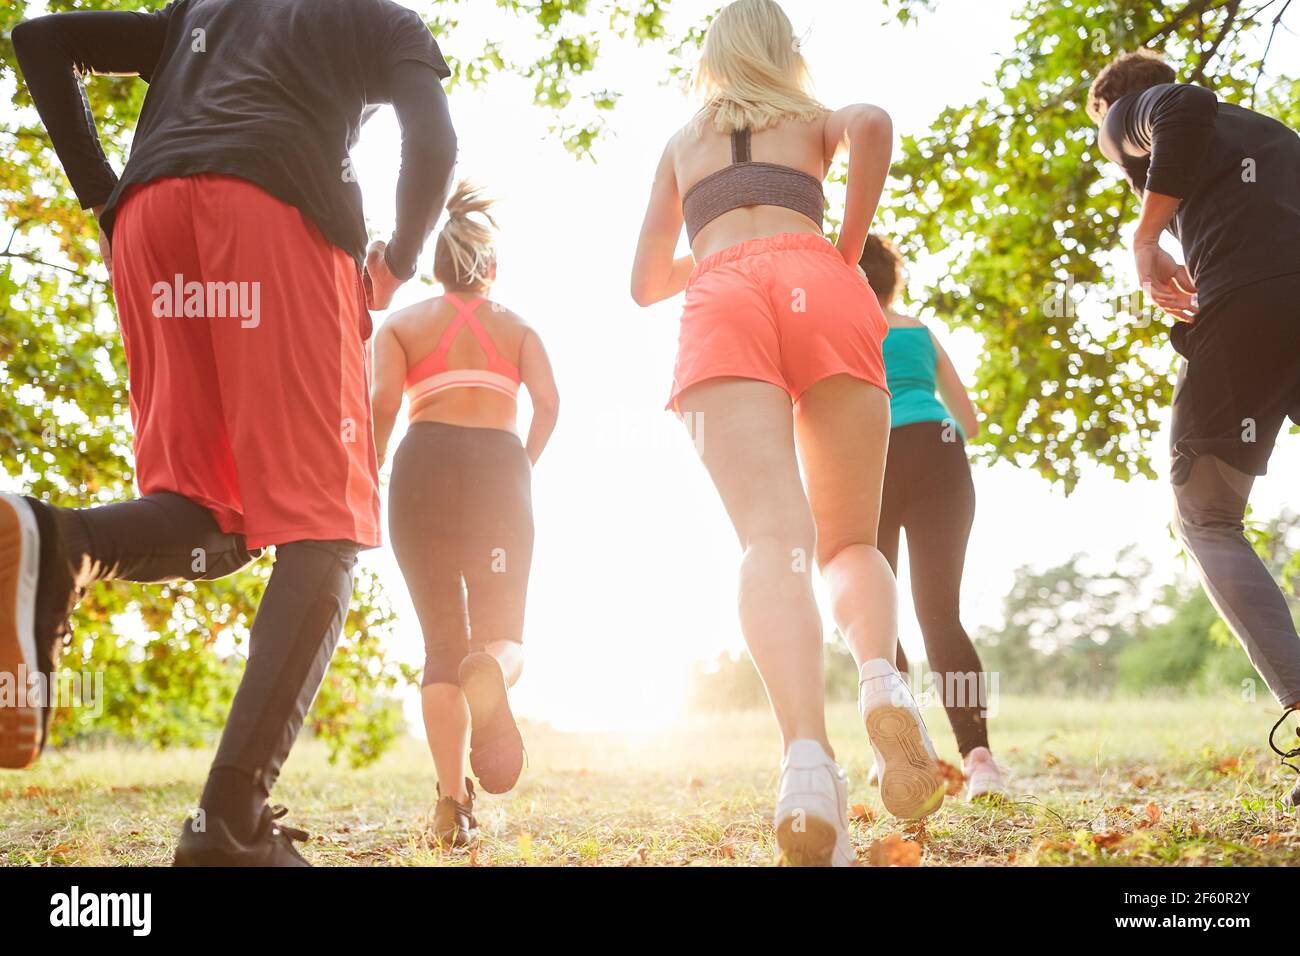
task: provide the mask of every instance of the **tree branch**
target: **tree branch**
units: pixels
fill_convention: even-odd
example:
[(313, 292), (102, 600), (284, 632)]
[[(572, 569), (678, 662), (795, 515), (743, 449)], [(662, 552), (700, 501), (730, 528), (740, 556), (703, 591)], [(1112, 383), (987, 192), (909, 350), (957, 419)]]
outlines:
[(1256, 77), (1252, 83), (1250, 91), (1250, 101), (1252, 108), (1255, 104), (1256, 89), (1264, 71), (1265, 63), (1270, 50), (1277, 30), (1285, 13), (1291, 5), (1294, 0), (1285, 0), (1284, 4), (1272, 21), (1269, 37), (1258, 64)]
[(1206, 68), (1215, 55), (1236, 21), (1241, 2), (1241, 0), (1230, 0), (1227, 6), (1225, 18), (1217, 35), (1208, 49), (1204, 50), (1200, 55), (1197, 66), (1188, 79), (1188, 83), (1198, 83), (1204, 76)]
[(19, 259), (40, 266), (63, 271), (89, 280), (103, 286), (104, 282), (76, 268), (48, 262), (30, 253), (11, 252), (6, 248), (5, 252), (0, 252), (0, 256)]

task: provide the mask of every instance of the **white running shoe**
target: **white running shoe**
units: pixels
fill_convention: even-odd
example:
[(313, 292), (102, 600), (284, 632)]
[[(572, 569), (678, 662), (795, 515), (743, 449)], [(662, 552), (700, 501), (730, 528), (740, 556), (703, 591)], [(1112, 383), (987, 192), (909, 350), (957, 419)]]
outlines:
[(1007, 796), (1008, 789), (1004, 773), (995, 761), (988, 747), (977, 747), (963, 758), (963, 772), (967, 780), (967, 797), (968, 801), (985, 800), (1001, 800)]
[(774, 824), (783, 861), (790, 866), (850, 866), (858, 864), (848, 833), (848, 792), (846, 775), (818, 742), (810, 739), (800, 739), (792, 742), (782, 762)]
[(918, 819), (935, 811), (943, 802), (945, 785), (936, 754), (918, 708), (905, 681), (890, 661), (878, 658), (865, 662), (860, 669), (860, 709), (879, 770), (882, 802), (892, 815), (905, 819)]

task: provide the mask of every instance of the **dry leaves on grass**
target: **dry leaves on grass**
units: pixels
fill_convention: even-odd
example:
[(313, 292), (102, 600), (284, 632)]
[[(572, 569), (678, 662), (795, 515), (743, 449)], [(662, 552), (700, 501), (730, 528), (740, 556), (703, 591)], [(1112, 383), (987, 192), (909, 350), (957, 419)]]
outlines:
[(646, 845), (642, 844), (637, 847), (623, 865), (628, 867), (646, 864), (648, 857), (648, 849)]
[(1126, 832), (1118, 830), (1113, 830), (1102, 833), (1093, 833), (1091, 839), (1092, 843), (1099, 849), (1109, 849), (1115, 847), (1125, 839), (1128, 834)]
[(907, 840), (896, 833), (882, 840), (873, 841), (868, 848), (868, 858), (870, 866), (883, 867), (917, 867), (921, 865), (922, 847), (918, 843)]
[(1212, 767), (1212, 772), (1223, 775), (1226, 775), (1240, 768), (1241, 762), (1239, 757), (1234, 756), (1230, 756), (1221, 760)]
[(1256, 835), (1250, 840), (1253, 847), (1260, 848), (1273, 845), (1279, 842), (1281, 834), (1277, 832), (1271, 832), (1266, 834)]
[(1049, 767), (1056, 767), (1061, 763), (1061, 759), (1050, 751), (1044, 751), (1044, 762)]
[[(1092, 834), (1091, 839), (1093, 845), (1100, 849), (1112, 849), (1121, 843), (1136, 830), (1152, 829), (1160, 820), (1163, 812), (1153, 800), (1143, 808), (1142, 814), (1130, 830), (1120, 827)], [(1128, 820), (1137, 816), (1129, 807), (1120, 805), (1109, 811), (1114, 815)]]
[(863, 804), (855, 804), (850, 808), (849, 816), (851, 821), (856, 822), (869, 824), (874, 822), (876, 818), (875, 812), (870, 808)]
[(1076, 842), (1069, 840), (1057, 841), (1047, 840), (1041, 840), (1035, 847), (1035, 852), (1038, 853), (1055, 851), (1064, 852), (1074, 851), (1077, 847)]
[(947, 796), (956, 796), (960, 794), (965, 784), (965, 776), (959, 768), (941, 759), (938, 763), (941, 776), (945, 783)]
[(1161, 814), (1161, 810), (1155, 802), (1150, 802), (1146, 807), (1144, 811), (1145, 821), (1139, 824), (1139, 827), (1147, 827), (1155, 825), (1160, 820)]

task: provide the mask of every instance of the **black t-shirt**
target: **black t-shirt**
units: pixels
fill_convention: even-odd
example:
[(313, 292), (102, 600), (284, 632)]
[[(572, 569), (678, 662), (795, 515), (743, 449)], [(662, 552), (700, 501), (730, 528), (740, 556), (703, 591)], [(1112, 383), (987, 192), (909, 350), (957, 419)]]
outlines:
[(1183, 200), (1169, 229), (1181, 242), (1202, 308), (1227, 291), (1261, 280), (1300, 272), (1300, 135), (1277, 120), (1232, 104), (1220, 102), (1211, 91), (1194, 85), (1165, 84), (1119, 98), (1109, 109), (1100, 129), (1099, 146), (1104, 155), (1121, 166), (1139, 197), (1148, 189)]
[[(107, 205), (100, 222), (111, 232), (115, 207), (129, 186), (161, 177), (221, 173), (245, 179), (301, 210), (331, 242), (362, 261), (366, 244), (361, 192), (347, 157), (363, 123), (376, 106), (391, 102), (390, 77), (397, 64), (412, 61), (428, 65), (441, 79), (451, 75), (437, 44), (419, 15), (389, 0), (178, 0), (155, 12), (78, 12), (47, 17), (18, 26), (13, 37), (25, 78), (82, 207)], [(78, 72), (137, 73), (150, 82), (125, 170), (119, 180), (102, 152), (79, 84), (68, 85), (69, 67)]]

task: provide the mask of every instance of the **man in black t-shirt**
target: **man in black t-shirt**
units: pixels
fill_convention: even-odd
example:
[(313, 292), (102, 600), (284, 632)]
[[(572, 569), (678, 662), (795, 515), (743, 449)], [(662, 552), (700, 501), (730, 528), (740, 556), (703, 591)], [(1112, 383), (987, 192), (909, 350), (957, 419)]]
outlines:
[[(419, 253), (441, 210), (454, 166), (456, 143), (440, 81), (450, 73), (436, 42), (418, 15), (388, 0), (178, 0), (155, 12), (67, 12), (20, 23), (12, 33), (21, 74), (81, 205), (97, 215), (127, 355), (139, 500), (70, 510), (15, 496), (0, 496), (0, 662), (35, 675), (52, 673), (79, 591), (97, 581), (207, 580), (235, 572), (272, 546), (276, 562), (251, 630), (248, 662), (197, 812), (183, 830), (175, 861), (183, 865), (307, 865), (266, 800), (318, 689), (347, 617), (357, 551), (380, 544), (378, 485), (368, 395), (370, 308), (386, 308), (396, 288), (414, 274)], [(367, 245), (360, 190), (348, 154), (371, 111), (391, 102), (403, 128), (396, 228), (390, 240)], [(138, 74), (149, 83), (126, 167), (119, 178), (104, 156), (79, 77), (88, 73)], [(0, 706), (0, 766), (25, 767), (41, 752), (48, 722), (48, 701), (32, 696), (23, 707)]]
[[(1175, 493), (1177, 530), (1198, 568), (1206, 592), (1285, 711), (1274, 731), (1300, 703), (1300, 642), (1284, 596), (1244, 535), (1244, 516), (1254, 478), (1263, 475), (1284, 419), (1300, 422), (1300, 137), (1283, 123), (1221, 100), (1206, 88), (1175, 83), (1175, 71), (1156, 54), (1145, 50), (1119, 57), (1099, 73), (1089, 92), (1088, 111), (1100, 128), (1101, 153), (1120, 166), (1143, 203), (1133, 242), (1139, 281), (1155, 303), (1178, 320), (1170, 335), (1183, 360), (1174, 394), (1171, 428), (1171, 475)], [(1166, 227), (1181, 242), (1188, 264), (1179, 266), (1158, 244)], [(1299, 783), (1287, 800), (1300, 805)]]

